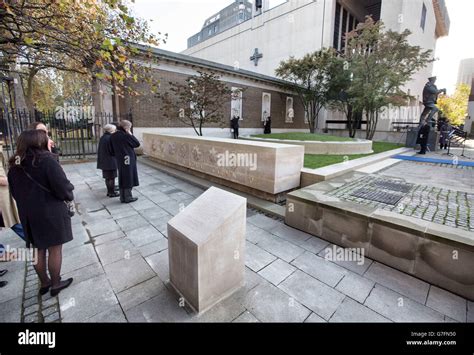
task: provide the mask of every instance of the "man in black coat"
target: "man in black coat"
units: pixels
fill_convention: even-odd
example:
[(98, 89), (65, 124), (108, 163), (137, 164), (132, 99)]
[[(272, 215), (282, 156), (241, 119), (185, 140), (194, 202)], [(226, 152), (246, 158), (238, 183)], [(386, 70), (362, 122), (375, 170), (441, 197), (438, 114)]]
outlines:
[(420, 144), (421, 148), (420, 152), (417, 153), (419, 154), (426, 154), (426, 152), (428, 141), (430, 130), (430, 126), (427, 119), (425, 119), (422, 124), (420, 128), (418, 133), (417, 144)]
[(239, 137), (239, 121), (240, 117), (236, 116), (232, 116), (234, 117), (231, 120), (231, 127), (233, 130), (233, 137), (234, 139), (238, 139)]
[(428, 114), (428, 123), (430, 123), (435, 115), (439, 110), (436, 106), (439, 94), (443, 92), (446, 94), (446, 89), (439, 90), (435, 84), (437, 77), (430, 77), (423, 90), (423, 101), (424, 109), (421, 115), (420, 119), (420, 123), (424, 121)]
[(120, 193), (120, 201), (123, 203), (129, 203), (138, 200), (132, 196), (132, 188), (139, 185), (136, 158), (134, 148), (138, 148), (140, 144), (136, 137), (135, 138), (131, 132), (132, 125), (130, 121), (121, 120), (117, 132), (112, 135), (110, 139), (113, 154), (116, 160), (118, 168), (118, 172)]
[(97, 168), (102, 170), (102, 174), (106, 184), (107, 192), (107, 197), (117, 197), (120, 195), (115, 190), (115, 179), (117, 176), (117, 165), (112, 149), (110, 140), (112, 136), (116, 131), (116, 126), (112, 124), (108, 124), (104, 126), (104, 134), (100, 139), (98, 147)]

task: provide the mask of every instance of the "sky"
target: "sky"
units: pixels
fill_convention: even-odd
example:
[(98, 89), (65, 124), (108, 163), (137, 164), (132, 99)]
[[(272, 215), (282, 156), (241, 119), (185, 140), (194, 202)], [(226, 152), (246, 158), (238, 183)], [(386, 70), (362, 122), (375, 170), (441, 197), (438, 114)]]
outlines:
[[(161, 43), (160, 48), (176, 52), (181, 52), (187, 48), (187, 38), (199, 32), (205, 20), (232, 2), (232, 0), (136, 0), (132, 6), (133, 11), (137, 16), (147, 20), (151, 20), (150, 25), (154, 32), (168, 33), (167, 43)], [(438, 40), (435, 54), (436, 60), (433, 74), (438, 77), (437, 86), (448, 89), (448, 94), (453, 92), (456, 84), (460, 59), (474, 58), (474, 41), (472, 37), (472, 26), (474, 10), (474, 0), (446, 0), (451, 22), (450, 33), (448, 37), (443, 37)], [(270, 0), (271, 7), (283, 2), (285, 0)]]

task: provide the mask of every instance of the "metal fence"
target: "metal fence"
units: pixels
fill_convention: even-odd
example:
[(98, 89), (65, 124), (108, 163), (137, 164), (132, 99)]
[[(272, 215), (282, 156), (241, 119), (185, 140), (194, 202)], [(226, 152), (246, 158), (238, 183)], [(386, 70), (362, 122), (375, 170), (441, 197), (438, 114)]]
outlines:
[(3, 149), (8, 157), (14, 154), (16, 147), (16, 141), (21, 132), (27, 129), (34, 122), (41, 122), (45, 124), (48, 129), (48, 133), (51, 139), (55, 142), (55, 146), (61, 159), (84, 159), (92, 156), (96, 154), (99, 140), (103, 133), (103, 128), (106, 124), (125, 119), (133, 122), (131, 113), (122, 115), (114, 115), (111, 113), (88, 113), (87, 115), (70, 113), (66, 114), (56, 111), (41, 112), (37, 111), (32, 112), (25, 110), (5, 111), (0, 109), (0, 139), (3, 143)]

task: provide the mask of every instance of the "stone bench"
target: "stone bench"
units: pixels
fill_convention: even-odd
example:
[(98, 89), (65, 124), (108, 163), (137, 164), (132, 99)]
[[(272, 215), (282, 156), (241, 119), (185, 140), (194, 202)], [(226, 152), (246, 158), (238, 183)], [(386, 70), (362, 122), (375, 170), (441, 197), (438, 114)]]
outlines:
[(300, 178), (304, 160), (304, 148), (300, 146), (262, 142), (247, 141), (210, 137), (183, 136), (143, 133), (144, 153), (160, 163), (235, 189), (274, 202), (278, 202), (284, 199), (285, 193), (300, 186)]
[(170, 283), (173, 287), (187, 302), (195, 312), (203, 312), (230, 295), (244, 285), (245, 268), (244, 257), (246, 222), (246, 199), (226, 191), (217, 188), (211, 187), (177, 215), (168, 222), (169, 259)]

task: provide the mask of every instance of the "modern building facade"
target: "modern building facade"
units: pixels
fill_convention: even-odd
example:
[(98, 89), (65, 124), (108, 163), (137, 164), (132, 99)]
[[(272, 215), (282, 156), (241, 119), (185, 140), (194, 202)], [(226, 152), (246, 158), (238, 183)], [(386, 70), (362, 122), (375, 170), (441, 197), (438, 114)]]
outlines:
[(461, 61), (459, 67), (458, 74), (457, 85), (461, 84), (465, 84), (470, 86), (472, 81), (474, 77), (474, 58), (467, 58), (462, 60)]
[[(409, 40), (412, 45), (417, 45), (425, 49), (435, 50), (436, 41), (439, 37), (448, 35), (450, 22), (444, 0), (291, 0), (272, 8), (268, 8), (268, 2), (264, 1), (262, 12), (254, 14), (252, 18), (196, 44), (189, 47), (183, 54), (220, 63), (270, 76), (275, 76), (275, 70), (281, 62), (292, 56), (299, 57), (325, 47), (333, 47), (339, 50), (343, 50), (345, 33), (353, 29), (360, 22), (364, 21), (367, 15), (371, 15), (374, 19), (383, 21), (387, 29), (398, 31), (409, 29), (412, 33)], [(432, 64), (417, 73), (404, 89), (420, 101), (423, 87), (428, 77), (432, 75)], [(380, 121), (379, 129), (391, 129), (391, 119)], [(321, 121), (333, 117), (327, 114), (321, 116)], [(410, 118), (414, 120), (418, 119), (414, 113)], [(320, 122), (318, 127), (322, 127), (324, 122)]]

